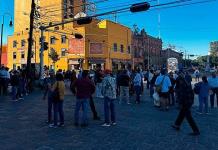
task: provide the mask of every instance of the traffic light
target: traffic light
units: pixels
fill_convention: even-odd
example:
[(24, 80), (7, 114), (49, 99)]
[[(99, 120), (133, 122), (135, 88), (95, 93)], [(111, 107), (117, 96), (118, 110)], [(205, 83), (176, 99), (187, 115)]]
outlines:
[(78, 18), (77, 23), (79, 25), (88, 24), (92, 22), (92, 17), (80, 17), (82, 18)]
[(150, 8), (150, 4), (147, 2), (144, 2), (140, 3), (134, 4), (130, 7), (130, 11), (134, 13), (135, 12), (146, 11)]
[(76, 33), (74, 35), (76, 39), (82, 39), (84, 37), (80, 34)]
[(44, 42), (44, 50), (48, 50), (48, 42)]

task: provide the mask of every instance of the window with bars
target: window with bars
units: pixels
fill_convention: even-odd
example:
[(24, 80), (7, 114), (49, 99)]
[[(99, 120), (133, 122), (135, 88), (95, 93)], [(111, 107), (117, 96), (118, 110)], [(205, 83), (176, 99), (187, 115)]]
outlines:
[(55, 44), (55, 37), (53, 36), (51, 37), (50, 38), (50, 44)]
[(113, 47), (114, 52), (117, 52), (117, 43), (115, 43), (114, 42)]
[(131, 48), (132, 47), (128, 46), (128, 54), (132, 53), (131, 52)]
[(23, 52), (21, 52), (21, 59), (24, 59), (25, 57), (25, 53)]
[(21, 40), (21, 47), (24, 47), (25, 45), (25, 40), (23, 40), (25, 39)]
[(17, 55), (16, 56), (16, 52), (13, 52), (13, 59), (16, 59)]
[(66, 56), (66, 49), (62, 48), (61, 51), (61, 56)]
[(13, 41), (13, 48), (17, 47), (17, 41)]
[(120, 50), (123, 54), (124, 50), (124, 47), (121, 43), (120, 48)]
[(67, 36), (63, 35), (61, 37), (61, 43), (66, 43), (66, 37)]

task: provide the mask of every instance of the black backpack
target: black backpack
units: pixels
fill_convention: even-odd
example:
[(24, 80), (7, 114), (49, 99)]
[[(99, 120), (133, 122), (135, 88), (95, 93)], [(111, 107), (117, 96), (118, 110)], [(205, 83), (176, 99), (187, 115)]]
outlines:
[(201, 82), (197, 83), (194, 85), (194, 92), (195, 94), (199, 94), (200, 92), (201, 86)]

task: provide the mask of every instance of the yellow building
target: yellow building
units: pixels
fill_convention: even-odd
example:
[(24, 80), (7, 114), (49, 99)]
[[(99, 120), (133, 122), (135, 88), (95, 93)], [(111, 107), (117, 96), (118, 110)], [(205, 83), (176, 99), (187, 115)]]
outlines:
[[(101, 21), (97, 20), (93, 20), (91, 24), (80, 26), (75, 23), (71, 23), (51, 28), (44, 34), (46, 43), (48, 41), (48, 50), (44, 51), (44, 65), (54, 68), (54, 62), (50, 59), (49, 54), (51, 50), (55, 50), (59, 56), (59, 60), (55, 64), (55, 69), (61, 69), (65, 70), (70, 69), (77, 69), (79, 65), (78, 59), (84, 59), (82, 67), (86, 69), (90, 68), (94, 68), (96, 64), (102, 64), (102, 68), (113, 69), (120, 69), (121, 66), (126, 66), (131, 63), (131, 54), (130, 50), (131, 44), (131, 30), (123, 25), (106, 20)], [(25, 7), (30, 6), (30, 0), (26, 0), (27, 3), (22, 4), (22, 8), (26, 12), (15, 15), (15, 29), (14, 35), (8, 37), (8, 68), (17, 68), (18, 66), (25, 67), (27, 59), (28, 40), (28, 29), (29, 23), (27, 14), (29, 14), (30, 9)], [(79, 12), (84, 11), (84, 7), (79, 0), (76, 0), (72, 5), (70, 0), (63, 4), (62, 0), (56, 0), (50, 1), (44, 0), (38, 1), (36, 5), (40, 5), (40, 19), (37, 21), (46, 25), (57, 22), (61, 22), (72, 17)], [(34, 31), (34, 42), (32, 47), (33, 55), (31, 62), (39, 69), (40, 57), (39, 59), (40, 49), (40, 32), (36, 28)], [(83, 35), (84, 38), (79, 40), (74, 37), (75, 32)], [(16, 7), (21, 6), (16, 4), (21, 1), (15, 0), (15, 13), (20, 9)], [(83, 6), (81, 7), (71, 7), (73, 6)], [(70, 8), (70, 10), (65, 8), (65, 7)], [(26, 19), (22, 19), (23, 16)]]

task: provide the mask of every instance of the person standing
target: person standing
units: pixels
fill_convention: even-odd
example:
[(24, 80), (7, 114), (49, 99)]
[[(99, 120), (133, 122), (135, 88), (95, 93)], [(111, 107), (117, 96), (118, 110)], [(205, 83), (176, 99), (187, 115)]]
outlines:
[[(111, 73), (113, 73), (109, 70), (105, 70), (105, 76), (102, 82), (102, 93), (104, 97), (104, 111), (105, 121), (103, 125), (101, 126), (105, 126), (116, 125), (116, 121), (115, 108), (114, 100), (116, 99), (116, 79), (111, 76)], [(109, 115), (110, 113), (111, 117), (109, 117)]]
[(140, 71), (139, 68), (136, 72), (135, 76), (133, 80), (134, 89), (136, 94), (136, 102), (135, 100), (136, 104), (138, 104), (140, 103), (140, 101), (141, 87), (142, 83), (141, 85), (142, 80), (141, 73), (140, 75)]
[(102, 73), (101, 67), (99, 64), (96, 69), (95, 75), (94, 79), (95, 77), (96, 91), (96, 97), (99, 98), (103, 98), (101, 91), (102, 87), (103, 71)]
[(123, 70), (123, 71), (119, 77), (118, 81), (119, 79), (120, 93), (120, 99), (119, 103), (121, 104), (123, 99), (124, 100), (125, 100), (127, 104), (130, 104), (129, 97), (129, 90), (130, 78), (127, 73), (127, 70)]
[(203, 113), (203, 104), (205, 107), (205, 113), (208, 114), (208, 103), (209, 89), (210, 89), (209, 86), (207, 79), (206, 75), (205, 77), (204, 75), (202, 78), (202, 82), (198, 85), (200, 85), (200, 89), (198, 97), (199, 97), (199, 108), (198, 113), (201, 114)]
[(163, 111), (167, 111), (169, 108), (169, 92), (170, 88), (172, 85), (170, 79), (166, 74), (166, 70), (164, 68), (163, 70), (162, 68), (161, 73), (157, 78), (155, 82), (155, 85), (156, 87), (161, 85), (161, 89), (159, 93), (160, 99), (160, 101), (161, 107)]
[(47, 95), (47, 99), (48, 108), (47, 113), (48, 111), (48, 118), (46, 122), (46, 123), (51, 124), (52, 122), (52, 104), (53, 106), (52, 101), (53, 103), (52, 96), (52, 87), (54, 84), (56, 80), (55, 77), (54, 71), (52, 70), (50, 70), (49, 73), (49, 77), (47, 77), (44, 79), (45, 91), (43, 96), (43, 100), (45, 100)]
[(193, 104), (194, 98), (194, 93), (192, 89), (191, 85), (189, 85), (185, 80), (184, 75), (181, 71), (176, 81), (176, 86), (175, 88), (177, 92), (177, 98), (179, 99), (180, 111), (177, 118), (175, 122), (171, 127), (178, 131), (180, 130), (180, 127), (184, 119), (186, 118), (193, 131), (193, 132), (189, 134), (195, 136), (200, 135), (200, 132), (192, 116), (191, 112), (191, 108)]
[(218, 106), (218, 76), (217, 78), (216, 73), (212, 73), (212, 77), (209, 78), (208, 81), (210, 88), (212, 92), (212, 94), (210, 96), (210, 100), (211, 108), (214, 108), (214, 104), (215, 96), (216, 94), (217, 104)]
[(171, 71), (169, 75), (171, 83), (172, 86), (170, 87), (169, 94), (169, 102), (171, 106), (174, 106), (175, 104), (175, 94), (174, 89), (176, 80), (175, 80), (173, 76), (173, 71), (172, 73)]
[(89, 79), (88, 74), (88, 70), (84, 70), (82, 73), (82, 78), (77, 79), (73, 84), (73, 87), (77, 90), (72, 90), (75, 91), (76, 99), (76, 106), (74, 116), (74, 125), (77, 126), (79, 125), (79, 112), (82, 107), (83, 114), (82, 117), (82, 121), (81, 126), (84, 127), (88, 126), (88, 119), (87, 115), (88, 111), (88, 102), (90, 98), (95, 91), (95, 86), (93, 82)]
[(15, 69), (12, 74), (10, 82), (12, 87), (12, 100), (14, 101), (18, 101), (17, 96), (17, 92), (19, 84), (19, 78), (18, 73)]
[(194, 73), (195, 77), (195, 81), (198, 82), (199, 82), (200, 74), (200, 72), (197, 68)]
[[(65, 88), (64, 77), (62, 73), (57, 73), (56, 76), (56, 81), (52, 87), (52, 91), (55, 95), (56, 92), (58, 92), (58, 99), (54, 99), (54, 97), (52, 98), (53, 104), (54, 121), (54, 123), (49, 125), (49, 127), (55, 127), (53, 128), (59, 127), (63, 127), (64, 125), (64, 115), (63, 104), (64, 100)], [(58, 113), (59, 115), (59, 125), (58, 122)]]

